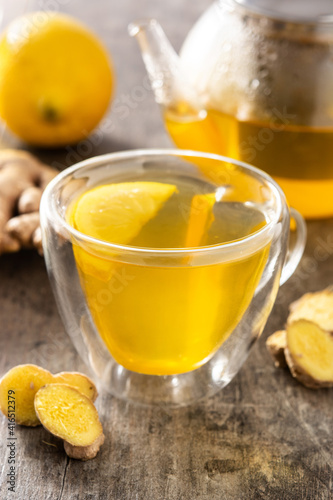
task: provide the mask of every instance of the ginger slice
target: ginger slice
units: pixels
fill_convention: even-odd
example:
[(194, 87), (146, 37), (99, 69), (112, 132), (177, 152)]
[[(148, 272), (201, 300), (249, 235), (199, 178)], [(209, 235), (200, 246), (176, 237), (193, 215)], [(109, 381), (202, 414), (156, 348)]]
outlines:
[(286, 360), (293, 376), (307, 387), (314, 389), (333, 386), (333, 337), (332, 333), (326, 331), (317, 324), (304, 319), (300, 319), (287, 325), (287, 345), (285, 349)]
[(35, 394), (35, 410), (44, 428), (56, 436), (64, 440), (64, 447), (67, 455), (73, 458), (83, 460), (88, 460), (95, 457), (104, 441), (103, 429), (96, 409), (91, 400), (81, 393), (76, 389), (65, 384), (51, 384), (43, 387)]
[(98, 395), (97, 389), (95, 385), (90, 378), (85, 375), (78, 372), (62, 372), (54, 375), (54, 383), (66, 384), (71, 386), (75, 388), (80, 392), (86, 396), (93, 402), (97, 399)]
[(286, 322), (289, 324), (300, 319), (305, 319), (315, 323), (325, 330), (329, 331), (333, 331), (333, 290), (329, 288), (327, 289), (313, 293), (308, 293), (304, 295), (299, 299), (290, 305), (290, 313)]
[(287, 343), (286, 334), (286, 330), (279, 330), (268, 337), (266, 341), (266, 345), (267, 349), (274, 361), (275, 367), (283, 368), (287, 366), (285, 355), (284, 351)]
[[(76, 372), (62, 372), (55, 375), (37, 365), (29, 364), (24, 365), (19, 365), (9, 370), (2, 378), (0, 382), (0, 409), (5, 416), (8, 416), (8, 412), (9, 400), (15, 403), (15, 411), (11, 412), (15, 414), (15, 422), (20, 425), (33, 426), (41, 425), (39, 421), (34, 408), (34, 398), (37, 391), (43, 386), (47, 384), (58, 383), (64, 383), (74, 387), (93, 401), (97, 398), (98, 394), (96, 387), (90, 378), (83, 374)], [(13, 405), (12, 403), (9, 409), (12, 409)]]
[(0, 408), (3, 414), (7, 417), (9, 412), (14, 415), (16, 424), (28, 426), (38, 426), (40, 423), (34, 408), (34, 397), (38, 390), (43, 386), (53, 381), (53, 375), (48, 371), (38, 366), (31, 364), (17, 366), (8, 371), (2, 378), (0, 382)]

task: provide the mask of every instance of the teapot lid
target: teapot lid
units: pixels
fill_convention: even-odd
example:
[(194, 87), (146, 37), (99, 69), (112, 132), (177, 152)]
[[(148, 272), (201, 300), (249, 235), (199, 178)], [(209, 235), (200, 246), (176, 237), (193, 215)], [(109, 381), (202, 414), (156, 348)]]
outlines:
[(257, 0), (233, 0), (237, 3), (251, 11), (263, 15), (276, 19), (287, 21), (314, 23), (329, 23), (333, 22), (333, 4), (332, 0)]

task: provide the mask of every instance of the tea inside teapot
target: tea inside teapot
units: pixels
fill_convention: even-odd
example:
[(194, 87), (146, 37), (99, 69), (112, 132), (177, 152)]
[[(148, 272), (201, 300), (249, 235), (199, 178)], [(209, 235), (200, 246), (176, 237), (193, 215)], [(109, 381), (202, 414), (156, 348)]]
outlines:
[[(307, 217), (333, 216), (333, 201), (331, 195), (333, 187), (333, 95), (331, 90), (333, 82), (333, 8), (328, 1), (292, 0), (276, 3), (259, 0), (223, 0), (212, 5), (191, 30), (182, 47), (177, 68), (172, 70), (173, 78), (160, 80), (160, 87), (172, 79), (166, 99), (161, 101), (166, 128), (178, 147), (206, 151), (232, 157), (252, 164), (266, 171), (276, 179), (284, 190), (290, 203)], [(164, 64), (159, 67), (160, 73), (165, 75), (167, 49), (163, 48)], [(187, 99), (189, 88), (196, 97), (196, 105), (193, 106), (193, 98)], [(156, 65), (156, 52), (149, 62)], [(156, 74), (153, 80), (156, 87)]]

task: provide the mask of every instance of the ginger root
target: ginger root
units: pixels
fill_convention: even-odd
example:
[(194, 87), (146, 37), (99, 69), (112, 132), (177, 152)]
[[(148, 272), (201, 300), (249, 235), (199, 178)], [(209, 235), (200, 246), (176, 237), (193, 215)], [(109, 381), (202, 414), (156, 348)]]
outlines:
[(96, 387), (90, 378), (83, 374), (75, 372), (64, 372), (53, 375), (48, 371), (38, 366), (30, 364), (16, 366), (8, 371), (2, 378), (0, 382), (0, 409), (5, 416), (8, 416), (8, 399), (9, 391), (13, 391), (11, 401), (15, 401), (15, 420), (18, 425), (35, 426), (41, 425), (34, 408), (34, 401), (35, 395), (40, 388), (46, 384), (61, 383), (67, 384), (75, 388), (94, 402), (98, 395)]
[(306, 319), (320, 325), (324, 330), (333, 331), (333, 290), (329, 288), (318, 292), (305, 294), (299, 299), (290, 305), (290, 313), (287, 320), (287, 325), (299, 319)]
[(8, 252), (16, 252), (23, 248), (36, 248), (42, 254), (41, 240), (39, 226), (39, 205), (42, 193), (49, 181), (57, 175), (58, 171), (44, 164), (28, 152), (18, 150), (6, 149), (0, 151), (0, 254)]
[(266, 342), (266, 346), (268, 350), (274, 361), (275, 366), (282, 368), (287, 366), (284, 350), (286, 346), (286, 330), (279, 330), (267, 338)]
[(290, 305), (290, 313), (287, 319), (286, 329), (273, 333), (266, 341), (266, 346), (274, 361), (276, 366), (281, 367), (288, 366), (293, 376), (300, 382), (307, 387), (314, 389), (333, 386), (333, 290), (329, 288), (322, 291), (306, 294)]
[(95, 457), (104, 441), (103, 429), (96, 409), (91, 400), (81, 393), (76, 389), (65, 384), (51, 384), (43, 387), (35, 394), (35, 411), (44, 428), (56, 436), (64, 440), (64, 447), (68, 456), (85, 461)]

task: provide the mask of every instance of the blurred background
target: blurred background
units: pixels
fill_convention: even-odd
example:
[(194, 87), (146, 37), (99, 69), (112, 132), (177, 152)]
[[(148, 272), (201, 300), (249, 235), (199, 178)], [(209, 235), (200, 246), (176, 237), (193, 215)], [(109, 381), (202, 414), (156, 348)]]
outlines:
[[(55, 167), (62, 168), (97, 154), (128, 149), (148, 147), (171, 147), (172, 143), (165, 131), (159, 108), (155, 103), (148, 79), (136, 41), (129, 36), (127, 28), (128, 24), (137, 19), (157, 17), (174, 47), (178, 51), (190, 28), (197, 19), (212, 2), (207, 0), (191, 3), (191, 10), (188, 9), (188, 2), (173, 0), (166, 2), (150, 0), (142, 0), (135, 2), (128, 0), (116, 1), (90, 0), (15, 0), (15, 2), (2, 1), (2, 29), (18, 15), (37, 10), (66, 13), (73, 16), (98, 33), (99, 38), (105, 45), (113, 60), (116, 78), (115, 93), (107, 114), (96, 129), (89, 144), (80, 144), (52, 151)], [(50, 158), (50, 151), (34, 150), (22, 143), (7, 131), (2, 130), (2, 147), (23, 147), (37, 153), (41, 159)], [(176, 22), (181, 17), (182, 22)]]

